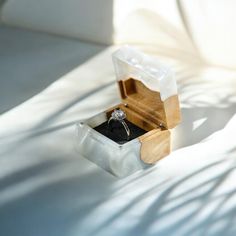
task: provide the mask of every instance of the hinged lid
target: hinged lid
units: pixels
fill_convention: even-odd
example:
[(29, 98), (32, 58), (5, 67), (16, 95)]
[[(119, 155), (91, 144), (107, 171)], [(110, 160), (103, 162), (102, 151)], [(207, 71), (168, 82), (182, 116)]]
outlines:
[(147, 119), (155, 123), (159, 126), (161, 125), (168, 129), (176, 126), (180, 121), (180, 110), (176, 83), (173, 72), (169, 68), (165, 67), (154, 59), (130, 47), (126, 46), (120, 49), (113, 54), (113, 61), (123, 103), (127, 104), (128, 108), (131, 109), (140, 114)]

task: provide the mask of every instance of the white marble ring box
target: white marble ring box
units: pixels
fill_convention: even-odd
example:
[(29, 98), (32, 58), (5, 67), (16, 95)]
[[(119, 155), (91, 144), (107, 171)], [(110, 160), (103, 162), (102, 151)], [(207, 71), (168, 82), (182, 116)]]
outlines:
[[(115, 52), (112, 56), (121, 96), (121, 103), (93, 117), (82, 123), (78, 123), (78, 150), (83, 156), (114, 175), (120, 177), (125, 177), (141, 169), (149, 167), (170, 153), (170, 133), (169, 129), (174, 128), (180, 121), (180, 111), (178, 98), (176, 84), (172, 71), (158, 62), (154, 59), (130, 47), (126, 46)], [(124, 128), (118, 121), (115, 128), (111, 130), (108, 126), (108, 122), (112, 112), (116, 109), (120, 109), (124, 111), (126, 115), (125, 121), (130, 129), (130, 136), (129, 140), (124, 139), (126, 133)]]

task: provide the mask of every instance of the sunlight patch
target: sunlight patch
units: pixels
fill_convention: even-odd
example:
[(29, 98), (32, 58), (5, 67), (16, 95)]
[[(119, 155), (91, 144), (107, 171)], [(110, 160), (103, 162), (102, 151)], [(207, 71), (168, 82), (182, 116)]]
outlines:
[(200, 127), (207, 119), (207, 117), (203, 118), (202, 118), (193, 122), (193, 131)]

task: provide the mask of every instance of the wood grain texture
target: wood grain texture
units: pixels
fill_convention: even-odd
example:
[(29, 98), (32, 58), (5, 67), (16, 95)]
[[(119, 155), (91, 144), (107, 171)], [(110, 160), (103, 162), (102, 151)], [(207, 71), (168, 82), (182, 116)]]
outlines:
[(122, 99), (125, 104), (127, 104), (127, 107), (151, 122), (156, 124), (156, 126), (162, 125), (167, 129), (175, 127), (180, 121), (180, 111), (179, 104), (178, 95), (172, 96), (164, 101), (161, 100), (160, 93), (149, 89), (141, 82), (137, 80), (131, 78), (123, 81), (119, 81), (119, 86)]
[(164, 101), (164, 108), (166, 116), (166, 120), (167, 126), (165, 126), (169, 129), (176, 127), (180, 122), (181, 120), (181, 114), (180, 110), (179, 103), (178, 95), (175, 95), (170, 97)]
[(155, 129), (139, 137), (139, 140), (141, 143), (140, 157), (143, 162), (149, 164), (153, 164), (155, 163), (166, 156), (170, 153), (170, 131), (168, 130), (163, 130)]

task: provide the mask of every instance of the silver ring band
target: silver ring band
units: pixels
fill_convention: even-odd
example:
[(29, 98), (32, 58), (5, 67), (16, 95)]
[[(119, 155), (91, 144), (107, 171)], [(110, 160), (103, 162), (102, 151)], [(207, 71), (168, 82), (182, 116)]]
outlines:
[(126, 115), (124, 111), (120, 109), (117, 109), (113, 111), (110, 118), (109, 118), (108, 122), (108, 126), (110, 129), (110, 125), (111, 121), (117, 121), (121, 123), (125, 130), (127, 135), (127, 140), (129, 140), (130, 136), (130, 130), (128, 126), (124, 120), (126, 117)]

